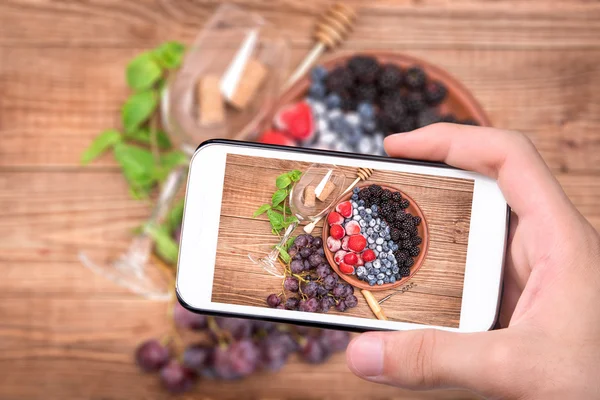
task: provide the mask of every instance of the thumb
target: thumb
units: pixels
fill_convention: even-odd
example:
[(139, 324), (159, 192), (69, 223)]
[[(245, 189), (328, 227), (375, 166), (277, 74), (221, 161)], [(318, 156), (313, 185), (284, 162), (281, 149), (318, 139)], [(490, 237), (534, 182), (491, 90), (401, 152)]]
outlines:
[(383, 383), (410, 389), (430, 389), (444, 387), (458, 387), (467, 388), (482, 393), (492, 393), (501, 379), (499, 375), (504, 368), (500, 365), (506, 354), (501, 339), (502, 331), (494, 331), (479, 333), (456, 333), (432, 329), (395, 332), (371, 332), (363, 334), (352, 341), (347, 348), (347, 363), (352, 372), (363, 378), (374, 382)]

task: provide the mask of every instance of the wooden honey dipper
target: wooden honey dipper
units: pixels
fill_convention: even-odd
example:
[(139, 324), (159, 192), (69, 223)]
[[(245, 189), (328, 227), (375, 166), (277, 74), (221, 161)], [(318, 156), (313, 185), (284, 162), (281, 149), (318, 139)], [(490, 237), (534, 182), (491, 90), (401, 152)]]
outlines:
[[(357, 177), (352, 184), (345, 189), (338, 197), (338, 199), (342, 197), (354, 188), (357, 183), (362, 180), (366, 180), (373, 174), (373, 169), (369, 168), (365, 168), (359, 167), (357, 170)], [(334, 201), (328, 208), (324, 210), (320, 216), (310, 223), (304, 227), (304, 231), (309, 234), (314, 230), (315, 226), (328, 212), (328, 210), (335, 206), (337, 201)]]
[(336, 3), (330, 7), (316, 25), (314, 36), (317, 42), (313, 48), (307, 55), (288, 80), (284, 89), (288, 88), (296, 82), (299, 78), (303, 76), (325, 50), (334, 48), (342, 41), (350, 30), (356, 17), (356, 13), (352, 8), (341, 3)]

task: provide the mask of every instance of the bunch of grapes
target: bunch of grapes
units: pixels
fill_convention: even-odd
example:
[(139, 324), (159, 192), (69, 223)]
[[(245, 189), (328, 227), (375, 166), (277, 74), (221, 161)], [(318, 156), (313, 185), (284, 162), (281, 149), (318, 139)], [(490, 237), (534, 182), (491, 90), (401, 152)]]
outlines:
[(291, 261), (286, 271), (286, 276), (283, 281), (283, 290), (280, 294), (272, 293), (267, 298), (267, 305), (272, 308), (327, 313), (332, 307), (341, 312), (357, 306), (358, 301), (354, 293), (354, 287), (340, 280), (327, 261), (325, 257), (322, 238), (303, 233), (297, 237), (288, 252), (291, 257)]
[(282, 368), (290, 356), (295, 352), (304, 361), (310, 363), (323, 363), (334, 353), (345, 349), (349, 341), (349, 333), (341, 331), (326, 330), (260, 321), (233, 318), (211, 317), (193, 313), (176, 303), (173, 316), (177, 327), (191, 330), (199, 333), (199, 340), (182, 349), (175, 340), (168, 340), (164, 343), (155, 339), (145, 341), (136, 349), (135, 358), (138, 365), (144, 372), (158, 372), (163, 386), (171, 393), (181, 393), (190, 390), (197, 380), (204, 378), (224, 380), (234, 380), (244, 378), (259, 370), (276, 371)]

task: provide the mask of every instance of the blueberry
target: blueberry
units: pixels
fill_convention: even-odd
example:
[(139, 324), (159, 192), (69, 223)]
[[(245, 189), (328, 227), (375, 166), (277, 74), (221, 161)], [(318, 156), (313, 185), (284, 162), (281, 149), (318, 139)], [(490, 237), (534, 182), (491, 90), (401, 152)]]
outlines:
[(395, 260), (395, 258), (393, 254), (388, 254), (387, 260), (391, 262), (394, 260)]
[(360, 220), (362, 221), (359, 221), (359, 224), (361, 228), (367, 227), (366, 226), (366, 222), (364, 220)]
[(372, 266), (372, 262), (366, 262), (364, 266), (369, 269), (372, 268), (373, 264)]
[[(373, 240), (372, 243), (369, 243), (369, 249), (374, 250), (376, 246), (376, 245)], [(367, 240), (369, 240), (368, 238)]]
[(361, 199), (358, 201), (358, 205), (361, 206), (365, 206), (365, 201)]
[(369, 103), (365, 102), (361, 102), (357, 107), (357, 110), (360, 117), (366, 120), (370, 120), (374, 118), (375, 111), (373, 105)]
[(359, 125), (360, 123), (360, 118), (358, 114), (353, 112), (351, 112), (346, 114), (346, 120), (348, 123), (349, 124), (355, 127)]
[(378, 259), (377, 259), (373, 261), (373, 267), (376, 268), (376, 269), (381, 267), (381, 261)]
[(387, 234), (383, 231), (381, 231), (380, 230), (379, 235), (382, 240), (383, 242), (383, 240), (386, 235)]
[(398, 245), (394, 243), (391, 247), (391, 250), (395, 252), (396, 251), (398, 250)]
[(382, 246), (383, 251), (387, 252), (389, 249), (388, 245), (387, 245), (385, 242)]
[(374, 212), (377, 212), (378, 210), (378, 208), (376, 204), (374, 204), (371, 206), (371, 210)]
[(368, 239), (367, 237), (367, 242), (370, 244), (375, 245), (375, 240), (373, 238), (369, 237)]
[(389, 234), (385, 234), (387, 235), (383, 238), (386, 240), (391, 240), (391, 236)]
[(377, 245), (376, 248), (376, 249), (378, 252), (382, 252), (383, 250), (383, 249), (381, 245)]
[(354, 201), (358, 201), (358, 195), (354, 194), (351, 196), (351, 200)]
[(384, 284), (384, 281), (380, 279), (380, 280), (377, 281), (377, 285), (379, 285), (380, 286)]
[(358, 187), (354, 187), (353, 189), (353, 193), (356, 194), (358, 194), (360, 192), (360, 188)]
[(387, 269), (385, 273), (387, 276), (388, 274), (388, 276), (392, 274), (392, 271), (389, 269)]
[(378, 212), (374, 210), (373, 210), (372, 214), (375, 218), (376, 217), (378, 216)]
[(356, 269), (356, 275), (360, 277), (366, 275), (367, 271), (365, 267), (363, 266), (361, 266)]
[(389, 277), (389, 281), (391, 281), (388, 283), (395, 283), (396, 281), (396, 277), (392, 275), (392, 276)]
[(328, 113), (328, 117), (331, 122), (336, 120), (340, 120), (343, 119), (343, 116), (341, 111), (337, 109), (333, 110), (330, 110)]
[(367, 210), (367, 213), (365, 217), (365, 220), (368, 224), (372, 219), (371, 213), (370, 215), (368, 212), (370, 210)]
[(311, 80), (315, 82), (319, 82), (324, 81), (328, 74), (328, 72), (326, 68), (320, 65), (316, 65), (318, 66), (313, 67), (310, 74)]
[(364, 210), (359, 210), (358, 212), (361, 217), (365, 218), (367, 214)]
[(388, 240), (387, 243), (390, 247), (393, 246), (394, 242), (391, 240), (385, 239)]
[(380, 254), (379, 253), (376, 249), (376, 244), (371, 245), (373, 246), (372, 248), (376, 257)]
[(384, 221), (381, 222), (381, 227), (385, 229), (386, 228), (388, 227), (387, 223)]
[(375, 279), (371, 279), (373, 280), (369, 280), (369, 282), (368, 282), (370, 286), (373, 286), (377, 283)]
[[(371, 133), (374, 132), (377, 126), (376, 122), (373, 120), (363, 120), (361, 124), (362, 129), (367, 133)], [(370, 145), (370, 140), (369, 143)]]
[(376, 221), (377, 220), (373, 219), (369, 222), (369, 226), (371, 227), (375, 227), (376, 225)]
[(390, 283), (390, 277), (386, 275), (383, 281), (385, 282), (383, 283)]
[(371, 280), (375, 279), (375, 276), (373, 274), (369, 274), (367, 277), (367, 279)]
[(372, 235), (374, 231), (373, 232), (373, 228), (369, 227), (366, 231), (367, 235), (371, 236)]
[(368, 213), (366, 214), (371, 214), (372, 212), (373, 211), (369, 208), (367, 208), (364, 210)]
[(376, 243), (379, 245), (383, 244), (384, 241), (383, 238), (380, 237), (376, 239)]
[(326, 90), (325, 86), (322, 83), (318, 82), (313, 82), (310, 87), (309, 90), (309, 96), (314, 99), (321, 99), (325, 96)]
[[(376, 233), (374, 233), (369, 237), (375, 242), (377, 238), (378, 237)], [(373, 229), (375, 229), (374, 227)]]
[(393, 267), (392, 268), (392, 273), (397, 274), (399, 271), (399, 267), (395, 266)]

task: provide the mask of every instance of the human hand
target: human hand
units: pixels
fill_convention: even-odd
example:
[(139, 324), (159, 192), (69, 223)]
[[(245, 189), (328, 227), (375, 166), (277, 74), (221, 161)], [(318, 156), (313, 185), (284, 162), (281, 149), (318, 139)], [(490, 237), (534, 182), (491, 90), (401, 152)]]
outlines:
[(463, 334), (432, 329), (396, 332), (372, 332), (363, 334), (352, 341), (347, 350), (347, 364), (354, 373), (367, 380), (417, 390), (439, 388), (465, 388), (493, 398), (546, 399), (558, 397), (583, 399), (600, 398), (600, 237), (591, 225), (573, 206), (531, 142), (522, 134), (494, 129), (447, 124), (435, 124), (416, 131), (390, 136), (384, 142), (389, 156), (440, 161), (495, 178), (513, 212), (506, 260), (502, 301), (499, 318), (502, 329), (487, 332)]

